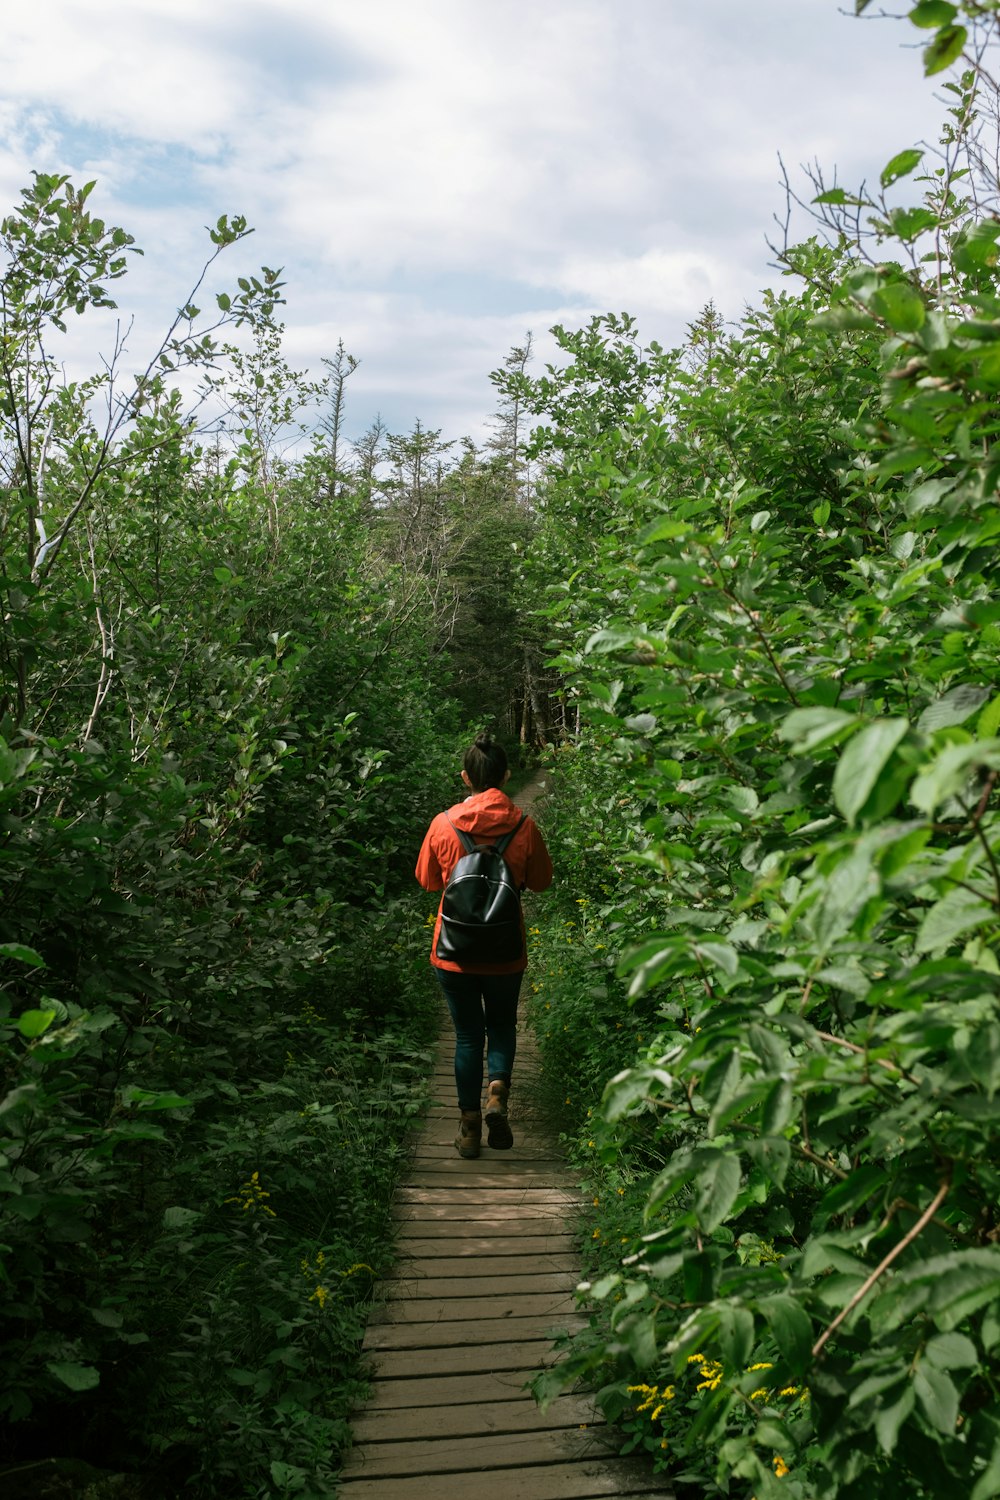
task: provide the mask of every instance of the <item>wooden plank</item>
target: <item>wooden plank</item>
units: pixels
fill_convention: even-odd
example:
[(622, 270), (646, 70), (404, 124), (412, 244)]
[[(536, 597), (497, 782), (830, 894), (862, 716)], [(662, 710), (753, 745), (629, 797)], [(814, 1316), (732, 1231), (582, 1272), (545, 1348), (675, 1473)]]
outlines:
[[(369, 1325), (363, 1345), (364, 1349), (413, 1349), (436, 1350), (447, 1347), (471, 1346), (480, 1350), (482, 1368), (492, 1368), (486, 1345), (516, 1343), (531, 1339), (551, 1339), (557, 1331), (569, 1331), (586, 1325), (586, 1318), (579, 1314), (557, 1317), (536, 1315), (518, 1318), (482, 1319), (466, 1322), (392, 1322)], [(441, 1358), (434, 1356), (434, 1369), (441, 1369)]]
[[(534, 1166), (527, 1163), (519, 1163), (502, 1158), (481, 1159), (476, 1175), (477, 1183), (494, 1185), (507, 1189), (521, 1188), (533, 1192), (543, 1189), (565, 1193), (569, 1190), (565, 1175), (551, 1165)], [(456, 1154), (454, 1163), (429, 1164), (417, 1162), (412, 1165), (407, 1177), (407, 1187), (412, 1188), (435, 1189), (452, 1189), (458, 1184), (468, 1185), (468, 1174), (463, 1170), (464, 1164)]]
[(525, 1386), (538, 1372), (536, 1368), (522, 1368), (498, 1373), (440, 1376), (432, 1373), (410, 1378), (382, 1378), (373, 1383), (362, 1413), (400, 1409), (434, 1408), (434, 1422), (443, 1410), (451, 1406), (487, 1404), (501, 1401), (520, 1402), (528, 1399)]
[(579, 1273), (522, 1270), (520, 1274), (506, 1276), (488, 1267), (480, 1267), (477, 1276), (425, 1276), (410, 1275), (409, 1268), (402, 1266), (399, 1278), (385, 1285), (393, 1298), (408, 1299), (422, 1303), (429, 1299), (474, 1299), (479, 1308), (495, 1308), (496, 1299), (516, 1298), (528, 1295), (555, 1294), (572, 1294), (580, 1281)]
[(566, 1462), (582, 1454), (589, 1458), (607, 1451), (610, 1440), (602, 1428), (587, 1428), (583, 1431), (562, 1429), (457, 1437), (441, 1437), (409, 1442), (369, 1442), (349, 1455), (343, 1474), (344, 1480), (354, 1473), (365, 1479), (452, 1474), (468, 1475), (480, 1471), (502, 1474), (503, 1469)]
[(395, 1297), (374, 1312), (371, 1321), (373, 1326), (402, 1323), (434, 1323), (449, 1324), (467, 1322), (476, 1324), (487, 1312), (491, 1321), (538, 1317), (557, 1320), (576, 1311), (576, 1300), (564, 1290), (556, 1292), (530, 1292), (490, 1296), (450, 1296), (426, 1297), (418, 1294), (411, 1298)]
[[(454, 1228), (457, 1223), (488, 1222), (500, 1227), (527, 1219), (544, 1220), (561, 1225), (572, 1222), (575, 1213), (565, 1204), (560, 1213), (558, 1205), (542, 1203), (538, 1204), (521, 1202), (504, 1210), (492, 1200), (482, 1203), (457, 1204), (403, 1203), (393, 1210), (395, 1219), (402, 1221), (446, 1222)], [(456, 1213), (456, 1208), (460, 1208), (462, 1213)]]
[(532, 1398), (522, 1392), (519, 1399), (477, 1403), (443, 1404), (431, 1414), (425, 1406), (380, 1411), (354, 1418), (352, 1424), (355, 1441), (376, 1444), (424, 1442), (431, 1431), (437, 1439), (565, 1429), (579, 1431), (604, 1424), (588, 1398), (577, 1396), (559, 1397), (543, 1413)]
[[(563, 1276), (567, 1278), (569, 1289), (575, 1288), (580, 1279), (577, 1258), (571, 1254), (557, 1255), (512, 1254), (504, 1257), (484, 1259), (472, 1256), (417, 1258), (399, 1257), (396, 1270), (399, 1281), (408, 1282), (415, 1280), (421, 1282), (421, 1296), (427, 1289), (422, 1283), (442, 1278), (460, 1282), (482, 1278), (497, 1282), (499, 1290), (517, 1290), (515, 1286), (499, 1287), (501, 1278), (510, 1283), (528, 1278)], [(546, 1287), (534, 1287), (533, 1290), (544, 1290)]]
[(366, 1366), (372, 1379), (406, 1379), (425, 1376), (432, 1371), (435, 1376), (448, 1377), (469, 1374), (494, 1374), (527, 1368), (537, 1371), (555, 1364), (560, 1356), (554, 1348), (551, 1339), (541, 1336), (520, 1339), (512, 1329), (510, 1341), (481, 1347), (475, 1344), (437, 1347), (430, 1360), (426, 1349), (366, 1349)]
[(562, 1189), (531, 1185), (523, 1186), (504, 1183), (481, 1187), (455, 1182), (433, 1188), (403, 1186), (396, 1190), (396, 1202), (404, 1204), (437, 1204), (466, 1206), (470, 1204), (491, 1205), (495, 1211), (508, 1206), (515, 1208), (523, 1204), (580, 1208), (580, 1193)]
[[(603, 1500), (607, 1497), (631, 1496), (638, 1500), (661, 1500), (672, 1495), (664, 1483), (659, 1487), (645, 1464), (630, 1458), (606, 1458), (599, 1460), (504, 1469), (502, 1476), (502, 1500)], [(470, 1475), (483, 1472), (480, 1466), (464, 1474), (444, 1474), (383, 1479), (358, 1476), (342, 1480), (345, 1500), (471, 1500)]]
[(426, 1232), (420, 1224), (408, 1224), (400, 1227), (397, 1237), (397, 1249), (401, 1257), (458, 1257), (475, 1262), (483, 1257), (494, 1260), (543, 1254), (573, 1256), (573, 1265), (578, 1264), (575, 1256), (576, 1238), (568, 1234), (544, 1232), (544, 1226), (532, 1226), (543, 1231), (519, 1236), (507, 1235), (483, 1236), (478, 1225), (469, 1226), (468, 1234), (459, 1232), (467, 1226), (426, 1226)]

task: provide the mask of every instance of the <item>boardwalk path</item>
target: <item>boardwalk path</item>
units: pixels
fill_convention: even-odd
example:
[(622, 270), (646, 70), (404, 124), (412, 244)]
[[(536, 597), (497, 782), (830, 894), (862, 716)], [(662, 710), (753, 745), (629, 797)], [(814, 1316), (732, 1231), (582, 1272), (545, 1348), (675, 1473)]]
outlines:
[[(450, 1025), (438, 1047), (430, 1112), (418, 1135), (409, 1178), (397, 1196), (400, 1260), (385, 1303), (374, 1316), (365, 1341), (373, 1377), (371, 1400), (354, 1421), (355, 1446), (341, 1480), (342, 1500), (467, 1500), (492, 1475), (504, 1500), (580, 1500), (621, 1495), (643, 1500), (665, 1495), (642, 1461), (617, 1457), (599, 1415), (584, 1397), (561, 1396), (543, 1416), (523, 1384), (554, 1359), (551, 1334), (582, 1322), (571, 1293), (580, 1276), (571, 1228), (581, 1200), (577, 1183), (532, 1107), (539, 1064), (532, 1037), (521, 1028), (510, 1109), (516, 1147), (507, 1153), (484, 1148), (479, 1160), (463, 1161), (452, 1146), (457, 1119)], [(516, 797), (527, 808), (543, 787), (535, 782)]]

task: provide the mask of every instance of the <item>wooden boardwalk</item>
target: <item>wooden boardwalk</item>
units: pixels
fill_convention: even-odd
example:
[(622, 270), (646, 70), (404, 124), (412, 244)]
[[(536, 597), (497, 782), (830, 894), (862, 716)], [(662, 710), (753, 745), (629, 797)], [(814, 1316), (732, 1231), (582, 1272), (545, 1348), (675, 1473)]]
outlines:
[(385, 1303), (374, 1313), (365, 1342), (373, 1378), (372, 1398), (354, 1421), (355, 1445), (341, 1479), (342, 1500), (468, 1500), (494, 1475), (498, 1500), (590, 1500), (618, 1495), (647, 1500), (668, 1494), (641, 1459), (619, 1457), (600, 1416), (584, 1396), (558, 1397), (543, 1416), (524, 1386), (534, 1373), (555, 1360), (551, 1334), (582, 1323), (572, 1292), (579, 1278), (572, 1228), (580, 1203), (580, 1189), (531, 1107), (538, 1064), (531, 1037), (520, 1028), (510, 1113), (516, 1143), (512, 1151), (483, 1150), (478, 1161), (462, 1160), (452, 1146), (458, 1120), (449, 1022), (436, 1059), (432, 1108), (418, 1136), (410, 1175), (397, 1197), (400, 1260)]

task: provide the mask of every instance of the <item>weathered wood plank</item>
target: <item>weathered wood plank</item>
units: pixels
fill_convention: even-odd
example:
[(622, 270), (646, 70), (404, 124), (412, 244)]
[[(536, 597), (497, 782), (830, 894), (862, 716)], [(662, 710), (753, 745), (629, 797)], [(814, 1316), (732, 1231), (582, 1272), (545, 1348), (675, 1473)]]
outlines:
[[(400, 1255), (397, 1266), (397, 1278), (401, 1283), (421, 1282), (420, 1293), (434, 1294), (426, 1283), (446, 1278), (451, 1282), (474, 1281), (481, 1278), (501, 1290), (517, 1290), (513, 1283), (543, 1277), (559, 1277), (568, 1278), (559, 1284), (573, 1290), (580, 1278), (576, 1257), (570, 1255), (512, 1255), (497, 1258), (457, 1257), (415, 1258)], [(524, 1290), (559, 1289), (553, 1286), (522, 1286)]]
[[(574, 1211), (569, 1205), (538, 1204), (521, 1202), (506, 1209), (501, 1209), (494, 1200), (481, 1203), (414, 1203), (402, 1203), (392, 1211), (396, 1220), (407, 1221), (446, 1222), (452, 1225), (473, 1221), (490, 1222), (500, 1226), (509, 1225), (519, 1220), (546, 1220), (554, 1225), (571, 1223)], [(455, 1212), (456, 1208), (462, 1209), (460, 1215)]]
[(518, 1206), (522, 1203), (537, 1205), (550, 1205), (558, 1209), (565, 1206), (579, 1208), (581, 1204), (580, 1192), (532, 1184), (523, 1185), (500, 1182), (484, 1186), (470, 1186), (461, 1182), (450, 1182), (429, 1188), (417, 1186), (405, 1186), (396, 1190), (396, 1201), (405, 1204), (435, 1204), (452, 1205), (489, 1204), (495, 1209)]
[[(532, 1234), (483, 1236), (479, 1225), (463, 1226), (432, 1225), (422, 1226), (418, 1223), (407, 1223), (400, 1226), (397, 1236), (397, 1248), (401, 1257), (459, 1257), (474, 1261), (482, 1257), (493, 1259), (547, 1254), (572, 1255), (576, 1246), (576, 1237), (563, 1233), (546, 1233), (543, 1226), (534, 1225)], [(459, 1233), (467, 1228), (469, 1233)]]
[[(493, 1190), (498, 1187), (509, 1191), (518, 1188), (534, 1193), (544, 1190), (566, 1193), (567, 1187), (565, 1176), (552, 1167), (534, 1170), (529, 1165), (506, 1162), (499, 1165), (491, 1161), (486, 1164), (487, 1170), (477, 1171), (476, 1182)], [(451, 1190), (458, 1184), (467, 1185), (467, 1174), (456, 1169), (462, 1162), (456, 1155), (455, 1164), (440, 1164), (441, 1170), (417, 1163), (411, 1168), (407, 1180), (407, 1187), (428, 1190)], [(579, 1194), (574, 1194), (575, 1201), (580, 1202)]]
[[(658, 1488), (644, 1465), (629, 1458), (606, 1458), (599, 1460), (505, 1469), (502, 1474), (502, 1500), (603, 1500), (607, 1497), (631, 1496), (638, 1500), (661, 1500), (672, 1493), (665, 1486)], [(470, 1480), (467, 1474), (442, 1474), (385, 1479), (358, 1477), (343, 1482), (345, 1500), (470, 1500)]]
[(396, 1295), (372, 1314), (372, 1326), (400, 1323), (454, 1323), (490, 1321), (540, 1317), (555, 1321), (576, 1311), (575, 1299), (564, 1290), (554, 1292), (497, 1293), (488, 1297), (474, 1296), (425, 1296), (421, 1294), (410, 1297)]
[(525, 1368), (539, 1370), (555, 1364), (560, 1356), (553, 1347), (551, 1339), (540, 1335), (519, 1339), (516, 1330), (510, 1329), (511, 1339), (498, 1344), (481, 1345), (475, 1344), (447, 1345), (436, 1348), (431, 1359), (425, 1348), (371, 1349), (366, 1341), (366, 1366), (373, 1379), (406, 1379), (428, 1375), (453, 1376), (469, 1374), (495, 1374)]
[(604, 1423), (588, 1398), (577, 1396), (562, 1397), (550, 1403), (544, 1414), (531, 1398), (522, 1392), (517, 1400), (452, 1404), (444, 1403), (431, 1413), (424, 1407), (383, 1410), (353, 1418), (352, 1425), (356, 1441), (376, 1444), (424, 1442), (431, 1431), (437, 1439), (570, 1429), (575, 1432), (600, 1426)]
[[(466, 1345), (479, 1348), (482, 1353), (482, 1367), (489, 1368), (490, 1362), (485, 1345), (551, 1338), (559, 1331), (585, 1326), (586, 1320), (581, 1314), (541, 1315), (493, 1319), (481, 1318), (470, 1321), (438, 1321), (369, 1323), (363, 1345), (364, 1349), (419, 1348), (427, 1350)], [(440, 1361), (435, 1359), (435, 1367), (440, 1368)]]
[(434, 1408), (435, 1416), (440, 1410), (453, 1406), (486, 1404), (501, 1401), (520, 1402), (528, 1399), (525, 1386), (539, 1372), (534, 1368), (522, 1368), (498, 1373), (445, 1376), (430, 1373), (412, 1378), (383, 1378), (375, 1381), (362, 1411), (388, 1411), (398, 1409)]
[(344, 1470), (344, 1479), (355, 1473), (366, 1479), (454, 1473), (467, 1475), (484, 1470), (497, 1474), (508, 1468), (557, 1463), (607, 1453), (609, 1440), (603, 1429), (587, 1427), (582, 1431), (577, 1428), (454, 1437), (431, 1438), (412, 1442), (370, 1442), (352, 1451)]

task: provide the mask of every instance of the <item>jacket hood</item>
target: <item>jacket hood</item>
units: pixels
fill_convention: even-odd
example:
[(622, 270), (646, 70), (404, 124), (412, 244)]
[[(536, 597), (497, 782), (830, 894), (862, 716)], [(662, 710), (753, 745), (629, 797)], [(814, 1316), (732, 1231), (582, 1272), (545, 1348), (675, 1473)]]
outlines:
[(501, 789), (491, 788), (473, 795), (448, 809), (447, 816), (459, 828), (466, 832), (498, 836), (515, 828), (522, 817), (522, 812)]

